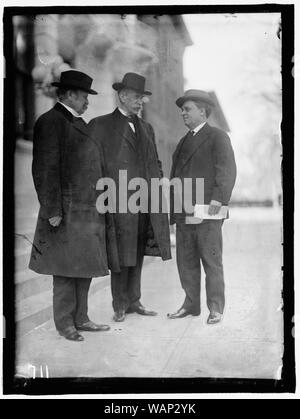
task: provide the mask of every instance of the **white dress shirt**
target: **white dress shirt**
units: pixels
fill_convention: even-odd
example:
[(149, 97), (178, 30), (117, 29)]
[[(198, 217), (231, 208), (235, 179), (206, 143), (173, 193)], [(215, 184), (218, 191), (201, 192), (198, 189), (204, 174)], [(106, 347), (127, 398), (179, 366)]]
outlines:
[(195, 128), (191, 130), (190, 130), (193, 134), (194, 135), (195, 135), (199, 132), (202, 127), (203, 129), (203, 126), (207, 123), (205, 122), (203, 123), (202, 123)]

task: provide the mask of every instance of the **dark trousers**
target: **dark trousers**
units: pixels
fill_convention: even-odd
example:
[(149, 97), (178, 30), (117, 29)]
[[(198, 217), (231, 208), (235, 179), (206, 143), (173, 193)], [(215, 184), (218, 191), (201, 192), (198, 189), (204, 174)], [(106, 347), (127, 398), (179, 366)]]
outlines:
[(210, 311), (216, 311), (222, 314), (224, 309), (225, 301), (224, 288), (224, 279), (222, 259), (222, 228), (223, 220), (211, 220), (200, 224), (177, 224), (176, 228), (177, 264), (181, 283), (186, 295), (185, 300), (182, 307), (197, 314), (201, 312), (200, 305), (201, 273), (201, 261), (206, 275), (206, 293), (207, 305)]
[(149, 220), (148, 214), (139, 214), (137, 244), (137, 249), (136, 266), (121, 266), (121, 272), (111, 272), (111, 290), (113, 299), (112, 303), (114, 311), (125, 310), (136, 307), (140, 305), (141, 291), (141, 274), (144, 257), (144, 253), (147, 237), (147, 231)]
[(58, 331), (65, 332), (71, 329), (88, 321), (88, 293), (91, 282), (91, 278), (74, 278), (57, 276), (53, 276), (53, 309), (55, 326)]
[(129, 307), (132, 308), (140, 304), (141, 292), (141, 278), (142, 266), (144, 257), (140, 255), (137, 259), (137, 265), (132, 267), (121, 267), (121, 272), (118, 273), (114, 272), (111, 273), (111, 287), (113, 300), (112, 303), (114, 311), (122, 310), (126, 311)]

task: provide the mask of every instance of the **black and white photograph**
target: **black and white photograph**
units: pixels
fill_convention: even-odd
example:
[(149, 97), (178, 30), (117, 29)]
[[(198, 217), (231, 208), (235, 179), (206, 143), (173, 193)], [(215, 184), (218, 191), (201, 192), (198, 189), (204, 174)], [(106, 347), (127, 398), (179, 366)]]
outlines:
[[(293, 41), (294, 13), (293, 4), (248, 5), (140, 6), (105, 7), (73, 5), (62, 7), (54, 3), (48, 7), (3, 7), (5, 80), (4, 84), (3, 213), (3, 310), (4, 362), (13, 376), (5, 382), (19, 394), (48, 394), (42, 387), (49, 385), (49, 394), (76, 394), (76, 385), (87, 386), (86, 393), (204, 393), (230, 391), (230, 384), (239, 392), (295, 392), (293, 235), (294, 199), (294, 107)], [(58, 379), (65, 379), (62, 390), (50, 382), (59, 383)]]

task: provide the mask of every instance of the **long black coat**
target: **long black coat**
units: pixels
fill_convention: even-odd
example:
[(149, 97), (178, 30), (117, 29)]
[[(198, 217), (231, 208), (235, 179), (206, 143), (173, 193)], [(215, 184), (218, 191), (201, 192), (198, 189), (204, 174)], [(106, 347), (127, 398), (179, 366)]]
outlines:
[[(173, 163), (170, 178), (176, 177), (181, 179), (190, 178), (194, 180), (198, 178), (204, 179), (204, 204), (209, 205), (211, 200), (219, 201), (226, 206), (229, 202), (236, 178), (236, 166), (234, 154), (228, 135), (223, 131), (206, 123), (191, 140), (186, 134), (178, 144), (173, 156)], [(170, 218), (171, 224), (183, 221), (185, 214), (174, 214), (174, 191), (171, 187)], [(196, 204), (195, 182), (193, 183), (192, 196), (192, 205)], [(190, 141), (190, 146), (184, 149), (188, 151), (183, 154), (183, 145), (186, 141)]]
[[(34, 128), (33, 153), (33, 163), (32, 168), (34, 182), (40, 204), (40, 208), (29, 267), (39, 273), (70, 277), (94, 277), (108, 275), (108, 269), (106, 241), (105, 216), (98, 213), (96, 209), (96, 200), (97, 196), (96, 183), (102, 175), (101, 158), (98, 147), (88, 133), (86, 126), (75, 118), (66, 108), (58, 103), (51, 110), (41, 116), (37, 121)], [(56, 215), (62, 215), (62, 223), (57, 227), (52, 227), (47, 220)]]
[[(150, 124), (139, 118), (139, 137), (143, 158), (139, 157), (135, 142), (134, 135), (130, 127), (126, 118), (116, 109), (113, 113), (98, 117), (90, 121), (89, 126), (91, 134), (98, 142), (103, 149), (106, 171), (105, 176), (112, 178), (115, 182), (117, 187), (117, 198), (119, 194), (119, 170), (126, 170), (128, 182), (135, 177), (142, 177), (146, 180), (150, 190), (150, 182), (151, 178), (158, 178), (162, 177), (161, 164), (158, 158), (153, 130)], [(116, 234), (116, 240), (118, 248), (116, 256), (119, 262), (120, 266), (136, 266), (138, 226), (138, 214), (134, 214), (128, 211), (125, 213), (118, 213), (118, 211), (113, 215)], [(163, 213), (151, 214), (150, 219), (151, 226), (149, 230), (154, 236), (158, 251), (151, 253), (146, 250), (145, 254), (152, 254), (166, 260), (171, 258), (168, 215)], [(135, 192), (133, 191), (128, 191), (128, 199)], [(116, 204), (118, 210), (118, 198)], [(143, 176), (140, 175), (142, 170)]]

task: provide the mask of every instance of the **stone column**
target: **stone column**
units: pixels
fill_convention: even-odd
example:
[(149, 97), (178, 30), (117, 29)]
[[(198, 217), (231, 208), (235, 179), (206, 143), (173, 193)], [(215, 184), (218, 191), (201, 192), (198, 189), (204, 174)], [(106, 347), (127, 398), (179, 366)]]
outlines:
[[(34, 33), (35, 53), (35, 66), (45, 66), (46, 70), (53, 62), (53, 61), (58, 54), (58, 41), (57, 37), (58, 31), (58, 16), (53, 14), (46, 15), (37, 15), (36, 17)], [(54, 99), (46, 96), (40, 90), (36, 90), (35, 100), (36, 102), (36, 118), (43, 113), (50, 109), (54, 103)]]

